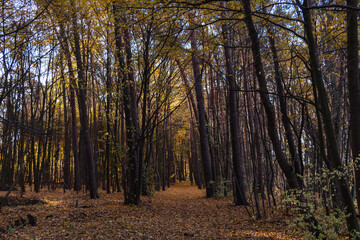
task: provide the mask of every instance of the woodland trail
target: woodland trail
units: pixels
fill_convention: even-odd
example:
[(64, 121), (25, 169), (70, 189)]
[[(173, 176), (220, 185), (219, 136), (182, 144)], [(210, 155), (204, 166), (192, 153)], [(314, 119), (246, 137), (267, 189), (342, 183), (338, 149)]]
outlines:
[(287, 229), (284, 216), (276, 211), (269, 219), (256, 220), (250, 219), (243, 207), (234, 206), (231, 197), (206, 199), (204, 190), (200, 190), (186, 182), (175, 184), (165, 191), (155, 192), (152, 198), (144, 197), (140, 206), (127, 206), (123, 205), (122, 193), (115, 193), (107, 194), (100, 190), (100, 199), (90, 200), (88, 194), (65, 193), (61, 190), (44, 190), (38, 194), (27, 191), (25, 197), (41, 199), (46, 204), (10, 207), (3, 207), (0, 222), (0, 227), (6, 228), (9, 222), (13, 223), (20, 217), (25, 217), (30, 213), (37, 218), (37, 226), (23, 226), (11, 228), (11, 233), (1, 235), (0, 239), (300, 239), (295, 235), (290, 233)]

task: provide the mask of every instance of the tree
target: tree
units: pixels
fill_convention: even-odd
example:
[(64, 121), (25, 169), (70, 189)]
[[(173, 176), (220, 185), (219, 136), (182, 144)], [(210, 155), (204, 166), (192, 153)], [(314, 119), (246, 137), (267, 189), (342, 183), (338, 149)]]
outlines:
[[(340, 157), (334, 131), (333, 122), (332, 122), (330, 109), (328, 105), (328, 98), (318, 60), (316, 44), (312, 26), (311, 15), (309, 2), (305, 0), (303, 5), (299, 5), (302, 11), (304, 22), (304, 30), (309, 50), (309, 54), (313, 86), (317, 94), (320, 107), (320, 111), (323, 121), (327, 144), (328, 155), (330, 159), (332, 170), (336, 170), (341, 172), (345, 171), (341, 168), (343, 167)], [(358, 231), (359, 229), (356, 217), (356, 213), (347, 182), (343, 177), (337, 176), (341, 198), (346, 210), (347, 215), (346, 219), (349, 232)]]
[(90, 192), (90, 198), (94, 199), (99, 197), (97, 191), (96, 169), (95, 164), (92, 148), (89, 127), (89, 121), (87, 109), (86, 98), (86, 91), (87, 85), (84, 72), (84, 68), (81, 54), (80, 43), (80, 39), (78, 31), (79, 30), (76, 15), (76, 7), (74, 2), (71, 2), (71, 6), (73, 9), (72, 28), (74, 40), (74, 51), (77, 65), (78, 79), (78, 99), (80, 118), (81, 122), (80, 137), (80, 148), (83, 148), (83, 158), (86, 162), (86, 166), (88, 173), (88, 185)]
[(195, 85), (195, 90), (197, 102), (197, 110), (199, 119), (198, 120), (198, 127), (200, 138), (200, 143), (201, 157), (203, 165), (205, 180), (206, 193), (206, 197), (213, 197), (215, 193), (214, 184), (214, 178), (212, 169), (210, 152), (209, 148), (208, 135), (206, 127), (206, 116), (202, 86), (202, 75), (200, 69), (199, 57), (197, 55), (197, 45), (196, 41), (195, 30), (193, 29), (190, 34), (191, 47), (192, 51), (192, 61), (193, 71), (195, 82), (194, 87)]
[(275, 110), (270, 100), (268, 93), (263, 65), (260, 52), (260, 47), (258, 35), (253, 22), (252, 17), (251, 5), (249, 0), (242, 0), (245, 12), (245, 21), (251, 40), (251, 47), (253, 55), (256, 74), (259, 85), (260, 94), (263, 106), (264, 106), (267, 118), (267, 122), (268, 124), (267, 128), (269, 136), (273, 145), (274, 150), (278, 162), (287, 179), (290, 188), (295, 189), (299, 189), (299, 184), (295, 172), (286, 157), (282, 150), (279, 138), (277, 125), (276, 124)]
[[(360, 175), (359, 162), (358, 158), (360, 157), (360, 90), (359, 67), (359, 57), (357, 49), (359, 48), (358, 39), (358, 22), (357, 24), (358, 12), (349, 8), (347, 8), (347, 58), (348, 80), (349, 101), (350, 105), (350, 116), (351, 134), (352, 150), (353, 160), (355, 164), (356, 193), (357, 198), (358, 212), (360, 212)], [(356, 8), (358, 5), (358, 0), (348, 0), (346, 4), (350, 7)]]
[[(122, 86), (121, 90), (123, 95), (123, 99), (125, 116), (127, 142), (128, 153), (127, 151), (128, 158), (124, 173), (125, 173), (123, 185), (125, 200), (125, 204), (133, 204), (137, 205), (140, 204), (142, 165), (140, 157), (139, 134), (139, 127), (137, 106), (137, 102), (132, 63), (132, 56), (130, 42), (130, 36), (128, 28), (123, 25), (127, 25), (126, 19), (121, 10), (119, 2), (115, 2), (113, 6), (115, 29), (115, 36), (118, 65), (118, 75), (122, 81)], [(126, 64), (123, 56), (126, 55)], [(124, 53), (122, 52), (124, 47), (125, 49)]]
[[(244, 181), (244, 174), (243, 165), (245, 158), (243, 150), (240, 145), (239, 132), (239, 123), (237, 101), (237, 88), (234, 73), (234, 68), (232, 52), (230, 42), (230, 30), (228, 25), (225, 22), (222, 26), (222, 33), (224, 41), (224, 50), (226, 70), (226, 79), (228, 84), (229, 90), (228, 95), (229, 115), (230, 129), (231, 133), (232, 155), (234, 174), (235, 181), (234, 185), (235, 193), (234, 192), (235, 202), (236, 205), (248, 205), (245, 186)], [(221, 0), (221, 7), (225, 8), (225, 2)]]

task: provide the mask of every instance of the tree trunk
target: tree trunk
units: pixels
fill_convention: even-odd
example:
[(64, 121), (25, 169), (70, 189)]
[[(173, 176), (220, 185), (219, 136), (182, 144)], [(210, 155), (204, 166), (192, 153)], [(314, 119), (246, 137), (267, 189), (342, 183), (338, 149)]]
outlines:
[(301, 166), (300, 160), (296, 148), (292, 130), (291, 127), (291, 122), (288, 116), (287, 105), (284, 90), (281, 82), (282, 80), (280, 69), (278, 56), (274, 38), (273, 37), (270, 29), (267, 30), (270, 32), (269, 40), (271, 51), (273, 56), (275, 76), (277, 91), (279, 95), (280, 107), (282, 119), (282, 123), (283, 123), (291, 157), (292, 158), (292, 162), (295, 172), (298, 181), (301, 186), (303, 186)]
[[(133, 204), (137, 205), (140, 204), (142, 165), (140, 157), (140, 151), (138, 142), (140, 133), (139, 132), (138, 112), (137, 105), (137, 100), (135, 87), (135, 83), (132, 66), (132, 59), (130, 41), (130, 35), (128, 30), (125, 26), (123, 29), (124, 47), (123, 44), (120, 26), (124, 25), (124, 21), (121, 20), (121, 8), (118, 3), (114, 3), (115, 35), (116, 46), (119, 75), (122, 79), (122, 88), (126, 127), (128, 154), (128, 165), (127, 163), (123, 184), (124, 188), (125, 204)], [(123, 47), (125, 48), (126, 60), (126, 66), (122, 53)]]
[(208, 135), (206, 127), (206, 116), (202, 85), (202, 75), (200, 71), (199, 60), (198, 56), (196, 55), (197, 49), (197, 45), (195, 37), (195, 31), (192, 29), (190, 39), (191, 39), (192, 59), (193, 70), (195, 82), (195, 88), (197, 103), (197, 109), (199, 120), (198, 126), (200, 137), (200, 143), (201, 157), (203, 164), (205, 182), (206, 190), (206, 197), (213, 197), (215, 193), (214, 188), (214, 180), (212, 168), (211, 164), (211, 160), (209, 146)]
[[(273, 105), (269, 97), (268, 92), (264, 70), (260, 52), (260, 45), (259, 38), (256, 31), (254, 23), (252, 19), (252, 14), (250, 0), (242, 0), (245, 12), (245, 21), (249, 34), (251, 41), (251, 47), (253, 55), (254, 61), (254, 65), (257, 78), (259, 84), (260, 96), (266, 113), (267, 119), (267, 126), (268, 134), (271, 140), (278, 164), (279, 164), (281, 169), (285, 176), (288, 184), (291, 189), (296, 190), (302, 189), (298, 181), (294, 168), (290, 165), (288, 160), (285, 154), (282, 149), (281, 144), (278, 133), (278, 129), (276, 121), (275, 110)], [(320, 231), (316, 228), (317, 222), (314, 216), (308, 212), (310, 208), (306, 207), (302, 207), (300, 211), (304, 214), (308, 214), (305, 219), (311, 232), (313, 232), (316, 236), (320, 236)], [(306, 202), (305, 197), (299, 192), (297, 197), (300, 202)]]
[(168, 111), (168, 105), (165, 105), (164, 112), (164, 117), (165, 121), (163, 122), (162, 141), (163, 139), (162, 146), (162, 190), (165, 191), (166, 187), (166, 173), (167, 167), (166, 169), (167, 157), (167, 149), (168, 135), (167, 130), (168, 122), (168, 118), (166, 118)]
[[(310, 63), (312, 74), (312, 78), (313, 84), (318, 94), (318, 98), (320, 106), (320, 111), (324, 126), (327, 143), (328, 154), (333, 169), (329, 169), (343, 172), (342, 165), (338, 149), (329, 106), (328, 103), (328, 98), (318, 60), (316, 42), (313, 33), (311, 16), (310, 9), (308, 9), (308, 1), (304, 0), (304, 4), (301, 8), (304, 21), (304, 29), (309, 51)], [(356, 231), (359, 229), (355, 209), (346, 179), (342, 177), (338, 177), (339, 188), (343, 204), (344, 204), (346, 215), (346, 219), (349, 232)]]
[(94, 160), (91, 142), (89, 127), (89, 118), (87, 110), (86, 95), (86, 89), (87, 85), (82, 60), (80, 45), (80, 39), (78, 31), (78, 27), (76, 15), (76, 8), (74, 2), (71, 2), (74, 12), (72, 21), (73, 25), (74, 49), (75, 56), (77, 65), (78, 79), (78, 101), (80, 117), (82, 141), (79, 143), (83, 144), (84, 156), (83, 156), (86, 161), (86, 165), (88, 178), (88, 185), (90, 192), (90, 198), (94, 199), (99, 197), (97, 191), (96, 168)]
[[(358, 11), (349, 9), (347, 11), (347, 55), (348, 77), (348, 85), (349, 97), (350, 109), (351, 141), (353, 160), (355, 164), (355, 168), (356, 188), (356, 192), (358, 209), (358, 213), (360, 213), (360, 159), (359, 161), (360, 153), (360, 91), (359, 68), (358, 51), (359, 47), (358, 38), (358, 25), (357, 21), (358, 17)], [(347, 2), (348, 6), (356, 8), (358, 5), (358, 0), (348, 0)]]
[[(245, 156), (240, 144), (239, 133), (239, 124), (237, 102), (237, 88), (234, 73), (234, 69), (233, 58), (231, 49), (230, 38), (229, 26), (226, 24), (222, 24), (222, 33), (224, 41), (224, 48), (226, 71), (226, 78), (228, 85), (229, 91), (228, 96), (229, 112), (230, 130), (231, 134), (232, 156), (234, 173), (235, 181), (235, 188), (234, 199), (236, 205), (248, 205), (246, 193), (246, 188), (244, 182), (244, 175), (243, 164), (245, 161)], [(221, 7), (225, 8), (225, 2), (221, 0)]]
[(63, 52), (67, 62), (69, 74), (70, 83), (69, 84), (69, 91), (70, 93), (69, 100), (71, 115), (71, 145), (73, 154), (74, 164), (74, 174), (75, 172), (74, 181), (74, 191), (81, 191), (81, 171), (79, 158), (78, 145), (77, 122), (77, 118), (75, 98), (75, 89), (77, 85), (74, 74), (73, 69), (70, 51), (69, 52), (69, 47), (65, 33), (64, 25), (61, 21), (59, 24), (60, 30), (60, 36), (59, 40), (61, 44), (61, 49)]
[(106, 105), (105, 109), (106, 117), (106, 133), (105, 140), (106, 144), (105, 148), (105, 152), (106, 174), (106, 192), (110, 194), (110, 176), (111, 146), (111, 138), (112, 134), (111, 133), (110, 114), (111, 94), (112, 83), (111, 79), (110, 60), (110, 47), (108, 42), (107, 44), (107, 49), (106, 70)]
[(245, 14), (245, 21), (250, 36), (251, 42), (251, 47), (253, 55), (255, 69), (259, 85), (260, 95), (266, 114), (268, 121), (267, 128), (268, 126), (268, 134), (271, 140), (277, 160), (281, 168), (287, 179), (290, 188), (295, 189), (299, 189), (299, 184), (295, 172), (293, 168), (289, 163), (287, 158), (281, 147), (281, 144), (278, 133), (278, 128), (276, 124), (276, 119), (274, 106), (273, 106), (269, 97), (268, 92), (263, 65), (261, 57), (259, 40), (255, 26), (252, 19), (252, 14), (251, 9), (250, 0), (242, 0), (244, 6)]
[(64, 189), (71, 189), (71, 178), (70, 163), (70, 149), (69, 132), (68, 115), (66, 91), (66, 84), (64, 71), (63, 58), (63, 53), (61, 53), (60, 58), (60, 63), (61, 73), (63, 92), (63, 96), (64, 116), (64, 154), (63, 171), (63, 175)]

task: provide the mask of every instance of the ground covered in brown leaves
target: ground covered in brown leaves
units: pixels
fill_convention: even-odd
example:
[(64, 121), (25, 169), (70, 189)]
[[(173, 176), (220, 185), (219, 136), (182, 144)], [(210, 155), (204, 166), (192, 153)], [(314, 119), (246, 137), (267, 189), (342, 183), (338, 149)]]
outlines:
[[(90, 200), (88, 194), (79, 194), (68, 192), (64, 194), (62, 190), (51, 191), (45, 190), (38, 194), (27, 192), (24, 196), (30, 199), (37, 199), (43, 201), (44, 203), (26, 205), (8, 206), (3, 207), (0, 216), (0, 228), (7, 233), (0, 233), (0, 239), (300, 239), (297, 236), (290, 234), (285, 223), (286, 217), (279, 213), (274, 213), (266, 219), (254, 220), (249, 218), (244, 207), (234, 206), (231, 198), (222, 198), (206, 199), (204, 190), (199, 190), (188, 183), (177, 183), (164, 192), (158, 192), (151, 198), (144, 197), (141, 206), (124, 206), (122, 193), (110, 193), (100, 192), (100, 199)], [(27, 224), (13, 225), (22, 218), (27, 221), (26, 217), (30, 214), (36, 218), (36, 227)], [(14, 227), (9, 227), (10, 222)], [(11, 196), (15, 196), (19, 193), (15, 193)], [(3, 191), (0, 195), (4, 195)]]

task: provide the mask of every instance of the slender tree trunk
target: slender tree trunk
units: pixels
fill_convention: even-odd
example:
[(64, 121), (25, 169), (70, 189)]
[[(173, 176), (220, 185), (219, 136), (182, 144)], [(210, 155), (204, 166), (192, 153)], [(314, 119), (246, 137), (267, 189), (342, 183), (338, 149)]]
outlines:
[(118, 121), (121, 116), (120, 101), (119, 96), (121, 85), (120, 80), (119, 78), (117, 82), (116, 80), (116, 93), (114, 94), (115, 108), (115, 112), (113, 128), (114, 139), (115, 151), (115, 164), (114, 168), (115, 172), (115, 178), (117, 190), (117, 192), (121, 192), (121, 187), (119, 173), (119, 168), (121, 165), (121, 147), (124, 143), (123, 139), (119, 136), (123, 135), (121, 125), (122, 120)]
[[(140, 134), (139, 129), (137, 102), (135, 83), (132, 66), (132, 59), (129, 30), (125, 27), (123, 29), (124, 46), (123, 43), (121, 33), (121, 27), (126, 21), (121, 21), (121, 7), (116, 3), (114, 3), (115, 36), (118, 65), (119, 75), (122, 79), (122, 88), (127, 137), (128, 157), (128, 165), (127, 163), (124, 179), (124, 188), (125, 204), (134, 204), (136, 205), (140, 204), (142, 165), (140, 157), (140, 151), (138, 142)], [(125, 48), (126, 60), (126, 66), (122, 53), (123, 47)]]
[(42, 135), (39, 139), (38, 145), (38, 149), (36, 158), (33, 159), (33, 165), (34, 171), (33, 169), (34, 175), (34, 190), (37, 194), (40, 190), (40, 179), (41, 181), (40, 172), (40, 161), (42, 150), (42, 148), (44, 140)]
[[(11, 127), (9, 123), (5, 123), (3, 128), (2, 149), (2, 168), (1, 175), (0, 184), (11, 184), (10, 178), (11, 166), (11, 162), (10, 164), (11, 158), (10, 154), (11, 152), (12, 145), (11, 134)], [(6, 119), (10, 120), (11, 116), (12, 108), (11, 98), (8, 94), (6, 101)], [(6, 87), (7, 83), (5, 83)]]
[[(255, 128), (259, 126), (255, 125), (256, 120), (253, 113), (253, 106), (251, 102), (247, 78), (244, 75), (244, 84), (245, 96), (244, 96), (246, 103), (246, 108), (248, 115), (247, 122), (248, 127), (249, 137), (244, 137), (248, 139), (248, 146), (253, 165), (253, 188), (256, 210), (257, 210), (256, 215), (257, 219), (261, 219), (261, 214), (259, 209), (258, 198), (259, 194), (262, 193), (262, 173), (259, 173), (259, 168), (261, 169), (261, 158), (262, 155), (259, 152), (261, 146), (260, 145), (258, 137), (258, 129)], [(264, 211), (265, 213), (265, 208)]]
[[(327, 142), (328, 155), (333, 169), (329, 170), (337, 170), (341, 172), (343, 171), (337, 144), (329, 106), (328, 103), (328, 98), (318, 60), (316, 42), (313, 33), (312, 23), (310, 10), (308, 7), (308, 1), (304, 0), (304, 3), (301, 7), (304, 21), (304, 29), (309, 51), (310, 63), (312, 74), (312, 79), (315, 90), (316, 89), (321, 110), (320, 109), (321, 116), (323, 120), (325, 133)], [(346, 179), (342, 177), (338, 177), (339, 188), (343, 204), (344, 204), (346, 215), (346, 219), (349, 232), (355, 231), (359, 230), (355, 209)]]
[[(350, 108), (351, 141), (353, 160), (356, 166), (355, 168), (356, 188), (356, 192), (358, 208), (358, 213), (360, 213), (360, 159), (359, 161), (360, 153), (360, 91), (359, 66), (359, 58), (358, 51), (359, 47), (358, 38), (358, 11), (349, 9), (347, 11), (347, 55), (348, 77), (348, 85)], [(358, 0), (348, 0), (347, 2), (348, 6), (356, 8), (358, 5)]]
[[(98, 160), (99, 150), (99, 142), (98, 138), (99, 126), (99, 115), (101, 112), (101, 107), (99, 103), (98, 107), (98, 111), (97, 109), (96, 92), (92, 90), (92, 95), (93, 121), (93, 128), (91, 132), (92, 132), (93, 136), (92, 135), (93, 143), (93, 152), (95, 168), (95, 176), (97, 183), (97, 187), (99, 183), (98, 163), (99, 159)], [(91, 85), (92, 89), (96, 89), (95, 76), (94, 70), (90, 71), (91, 75), (90, 77), (91, 81)], [(93, 54), (91, 54), (91, 59), (93, 58)]]
[(162, 147), (162, 190), (165, 191), (166, 187), (166, 173), (167, 167), (166, 169), (167, 157), (167, 149), (168, 135), (167, 130), (168, 122), (168, 118), (165, 117), (167, 116), (168, 110), (168, 105), (166, 105), (164, 111), (164, 118), (166, 118), (165, 120), (163, 123), (162, 140), (163, 138)]
[[(290, 165), (288, 160), (285, 154), (282, 149), (281, 144), (278, 133), (278, 129), (276, 121), (275, 110), (273, 105), (269, 97), (268, 92), (264, 70), (260, 52), (260, 44), (259, 39), (254, 23), (252, 19), (252, 14), (250, 0), (242, 0), (244, 8), (245, 14), (245, 21), (249, 34), (251, 41), (251, 47), (253, 55), (254, 61), (254, 65), (257, 78), (259, 84), (260, 96), (266, 113), (267, 119), (267, 126), (268, 134), (271, 140), (278, 164), (279, 164), (281, 169), (285, 176), (290, 188), (294, 190), (298, 190), (301, 189), (301, 185), (298, 181), (294, 168)], [(317, 226), (317, 222), (314, 216), (311, 214), (306, 216), (305, 220), (308, 224), (309, 229), (317, 236), (319, 236), (320, 232), (316, 227)], [(302, 202), (306, 202), (304, 196), (299, 192), (298, 200)], [(304, 214), (308, 214), (309, 209), (306, 206), (300, 209)]]
[[(296, 148), (292, 130), (291, 127), (291, 122), (288, 115), (287, 105), (284, 90), (281, 82), (282, 78), (279, 64), (279, 60), (276, 47), (274, 38), (273, 38), (272, 33), (269, 37), (269, 41), (271, 50), (273, 56), (275, 75), (276, 84), (278, 93), (279, 93), (280, 107), (282, 118), (282, 122), (284, 126), (285, 130), (286, 137), (292, 159), (292, 163), (295, 170), (296, 176), (297, 174), (297, 179), (300, 185), (303, 186), (301, 166), (300, 160)], [(269, 28), (268, 30), (270, 33), (271, 31)]]
[(251, 40), (251, 47), (253, 54), (255, 70), (257, 77), (259, 85), (260, 92), (260, 96), (267, 115), (268, 123), (268, 134), (272, 142), (275, 154), (278, 162), (287, 179), (289, 186), (293, 189), (299, 189), (299, 184), (295, 172), (292, 167), (289, 163), (281, 147), (281, 144), (278, 133), (278, 128), (276, 124), (276, 120), (275, 111), (274, 107), (269, 97), (268, 92), (263, 65), (260, 52), (260, 45), (259, 40), (255, 26), (252, 19), (252, 14), (251, 9), (250, 0), (242, 0), (244, 6), (245, 14), (245, 20)]
[[(174, 172), (173, 171), (174, 160), (173, 143), (173, 138), (171, 133), (173, 132), (171, 129), (171, 117), (168, 117), (169, 121), (168, 128), (169, 128), (168, 135), (167, 139), (168, 137), (167, 146), (168, 152), (167, 165), (168, 163), (167, 170), (167, 184), (168, 188), (170, 187), (171, 177), (171, 176)], [(170, 112), (170, 101), (168, 108)]]
[[(20, 171), (19, 182), (21, 189), (21, 197), (25, 190), (25, 169), (27, 169), (23, 167), (23, 160), (27, 152), (24, 151), (24, 144), (26, 139), (26, 135), (25, 131), (21, 129), (20, 132), (20, 142), (18, 159), (18, 163), (21, 167)], [(22, 124), (25, 124), (26, 122), (26, 110), (25, 112), (26, 106), (26, 99), (25, 92), (24, 83), (22, 84), (21, 97), (22, 101), (21, 120)], [(28, 139), (27, 146), (29, 146), (29, 143), (30, 139)], [(31, 162), (31, 160), (28, 159), (29, 162)]]
[(197, 109), (199, 120), (198, 126), (200, 137), (200, 143), (201, 157), (203, 164), (205, 182), (206, 190), (206, 197), (213, 197), (215, 193), (214, 188), (214, 180), (212, 168), (211, 164), (211, 160), (209, 146), (208, 135), (206, 127), (206, 116), (202, 85), (202, 75), (200, 69), (199, 59), (197, 55), (197, 45), (195, 37), (195, 31), (192, 29), (190, 39), (191, 39), (192, 59), (193, 70), (195, 82), (195, 88), (197, 103)]
[[(161, 187), (160, 186), (160, 158), (161, 160), (160, 154), (161, 150), (160, 141), (160, 127), (158, 123), (158, 111), (156, 111), (154, 121), (155, 125), (157, 125), (155, 133), (156, 142), (155, 153), (153, 153), (154, 171), (155, 190), (158, 191), (160, 191)], [(160, 96), (158, 95), (155, 100), (156, 107), (157, 109), (159, 108)]]
[[(175, 60), (179, 68), (182, 81), (184, 83), (184, 87), (186, 91), (188, 98), (189, 101), (193, 110), (195, 117), (196, 121), (198, 121), (199, 117), (198, 118), (198, 113), (196, 110), (196, 106), (194, 98), (192, 93), (192, 89), (190, 87), (188, 79), (185, 73), (185, 71), (181, 63), (178, 58), (175, 58)], [(191, 109), (190, 110), (191, 112)]]
[(107, 49), (106, 70), (106, 106), (105, 110), (106, 114), (106, 140), (105, 138), (106, 146), (105, 152), (106, 174), (106, 189), (107, 193), (110, 193), (110, 176), (111, 146), (111, 138), (112, 134), (111, 133), (110, 114), (111, 94), (112, 83), (111, 79), (110, 60), (110, 47), (108, 42), (107, 44)]
[(90, 192), (90, 198), (94, 199), (99, 197), (97, 191), (96, 168), (92, 148), (89, 126), (89, 117), (87, 109), (86, 96), (86, 89), (87, 85), (85, 77), (84, 68), (82, 60), (80, 44), (80, 39), (78, 31), (78, 26), (76, 16), (76, 8), (74, 2), (71, 2), (75, 15), (74, 13), (72, 21), (73, 27), (74, 46), (74, 51), (77, 65), (78, 75), (78, 101), (80, 117), (81, 127), (81, 134), (83, 137), (81, 142), (79, 143), (83, 144), (84, 156), (83, 156), (86, 161), (86, 165), (88, 178), (88, 185)]
[[(144, 160), (144, 168), (148, 173), (149, 164), (148, 166), (149, 160), (147, 153), (149, 153), (149, 149), (147, 148), (147, 152), (144, 155), (145, 147), (145, 135), (149, 135), (149, 127), (146, 126), (148, 122), (147, 121), (147, 116), (148, 110), (147, 112), (148, 103), (150, 103), (149, 87), (150, 83), (151, 71), (150, 60), (149, 55), (152, 36), (152, 32), (153, 14), (149, 24), (146, 29), (145, 41), (144, 46), (145, 47), (143, 55), (144, 66), (142, 86), (143, 91), (142, 106), (141, 130), (140, 142), (139, 144), (140, 154), (139, 158), (142, 163)], [(148, 191), (147, 187), (148, 177), (146, 172), (141, 176), (142, 186), (142, 192), (143, 196), (148, 195)]]
[(81, 170), (79, 157), (78, 146), (77, 122), (76, 104), (75, 99), (75, 88), (77, 88), (77, 84), (75, 80), (72, 63), (71, 57), (71, 53), (70, 53), (64, 26), (62, 22), (59, 23), (60, 31), (60, 38), (59, 40), (61, 44), (61, 49), (63, 52), (66, 59), (69, 73), (69, 77), (70, 81), (69, 86), (69, 94), (70, 92), (69, 100), (71, 115), (71, 145), (73, 154), (74, 166), (74, 171), (75, 175), (74, 178), (74, 190), (78, 192), (81, 190)]
[[(222, 24), (222, 33), (224, 41), (224, 49), (226, 69), (226, 78), (228, 85), (229, 91), (228, 95), (229, 113), (230, 129), (231, 135), (232, 155), (233, 165), (235, 180), (235, 188), (234, 199), (236, 205), (248, 205), (246, 193), (246, 188), (244, 182), (244, 175), (243, 164), (245, 161), (245, 156), (240, 144), (239, 133), (239, 124), (237, 102), (237, 88), (234, 73), (234, 69), (233, 58), (231, 49), (230, 38), (229, 26), (226, 24)], [(225, 8), (225, 2), (221, 0), (221, 7)]]
[(31, 136), (29, 140), (31, 142), (30, 153), (28, 168), (28, 182), (30, 189), (30, 191), (32, 191), (33, 175), (33, 164), (35, 157), (35, 143), (34, 136)]
[(64, 70), (63, 59), (63, 55), (61, 52), (60, 60), (61, 76), (62, 80), (63, 96), (64, 116), (64, 154), (63, 173), (64, 189), (71, 189), (71, 185), (70, 156), (70, 149), (69, 132), (68, 115), (66, 91), (66, 84)]

